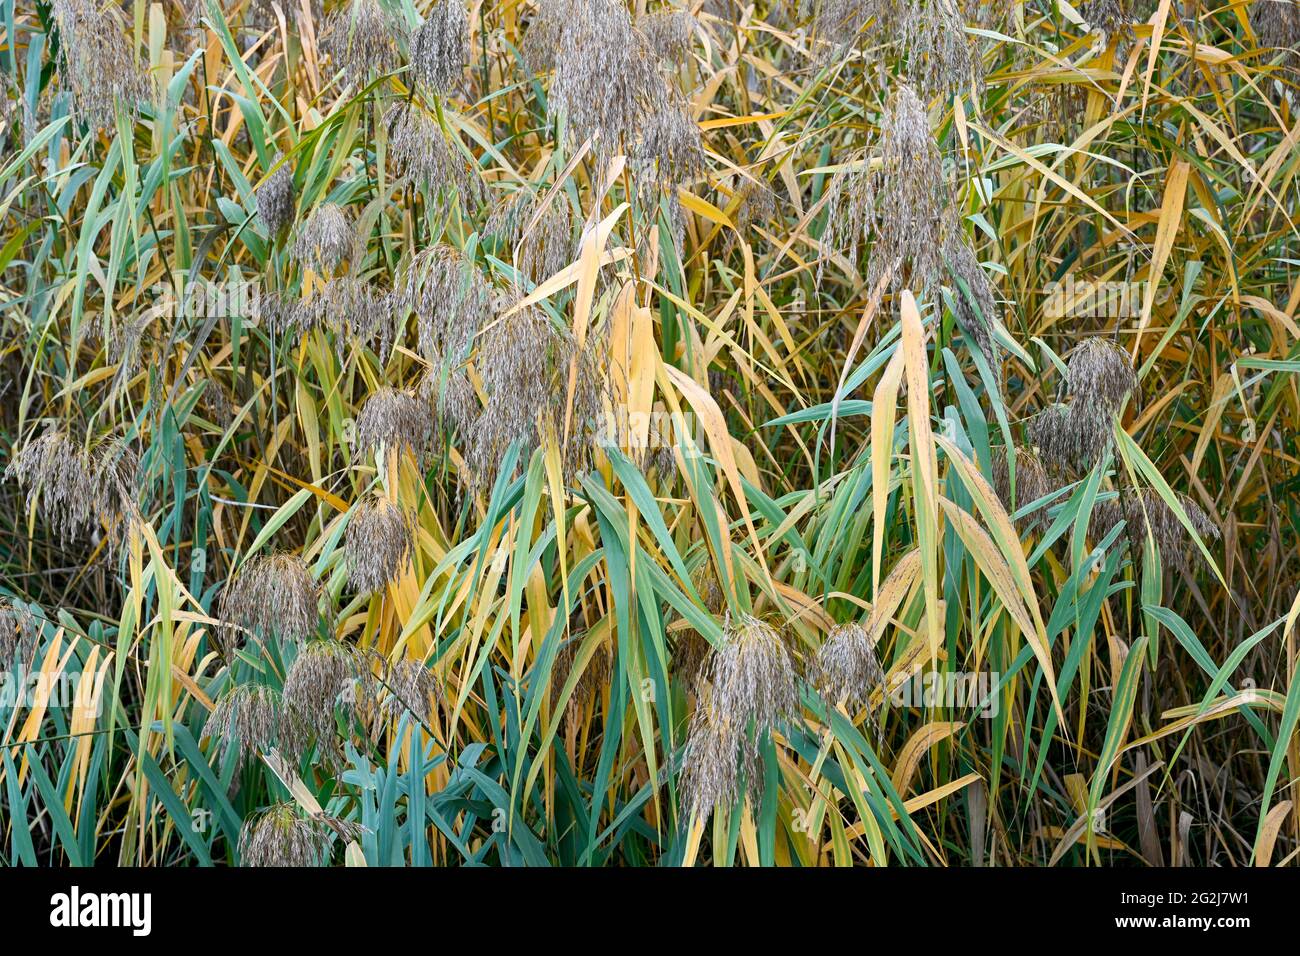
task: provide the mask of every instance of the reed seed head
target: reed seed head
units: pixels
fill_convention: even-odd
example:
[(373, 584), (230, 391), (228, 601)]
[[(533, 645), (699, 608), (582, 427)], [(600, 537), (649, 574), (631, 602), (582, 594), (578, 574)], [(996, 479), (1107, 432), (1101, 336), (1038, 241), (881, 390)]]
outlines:
[(623, 0), (544, 0), (544, 16), (559, 17), (550, 104), (554, 111), (565, 116), (567, 127), (579, 144), (590, 137), (598, 137), (597, 154), (605, 158), (626, 150), (636, 142), (643, 119), (662, 105), (668, 89), (644, 36), (635, 28)]
[(793, 660), (779, 632), (771, 626), (749, 615), (744, 615), (734, 620), (728, 614), (724, 629), (724, 645), (713, 652), (707, 677), (712, 689), (712, 703), (722, 721), (743, 731), (751, 725), (760, 739), (775, 729), (780, 721), (796, 719), (799, 711), (797, 676)]
[(107, 532), (111, 552), (120, 544), (118, 532), (122, 524), (134, 521), (137, 515), (138, 477), (139, 461), (134, 452), (120, 440), (109, 439), (88, 450), (73, 442), (61, 428), (52, 425), (41, 437), (31, 441), (14, 455), (5, 472), (5, 478), (15, 480), (29, 494), (40, 493), (40, 510), (47, 523), (65, 545), (84, 534), (95, 537)]
[(357, 238), (345, 211), (335, 203), (321, 203), (308, 217), (301, 228), (292, 252), (300, 264), (312, 266), (318, 273), (327, 276), (335, 274), (354, 254), (357, 244)]
[(242, 867), (314, 867), (328, 865), (331, 847), (336, 837), (346, 842), (357, 839), (364, 830), (359, 825), (321, 814), (304, 816), (294, 803), (286, 802), (273, 806), (260, 816), (247, 820), (241, 830), (239, 848)]
[(389, 583), (396, 581), (409, 559), (412, 547), (412, 528), (409, 518), (400, 506), (388, 498), (371, 495), (356, 506), (346, 528), (344, 548), (351, 586), (360, 593), (382, 592)]
[(468, 12), (464, 0), (436, 0), (420, 26), (412, 35), (410, 45), (412, 75), (439, 96), (449, 93), (460, 83), (470, 55)]
[(893, 288), (928, 289), (939, 275), (946, 235), (951, 227), (952, 198), (924, 105), (910, 87), (902, 85), (891, 98), (881, 118), (875, 142), (876, 157), (837, 174), (831, 186), (826, 240), (832, 250), (841, 252), (855, 265), (861, 240), (874, 239), (867, 287), (874, 287), (886, 270), (894, 265)]
[(908, 56), (909, 75), (927, 100), (938, 94), (951, 94), (969, 86), (977, 78), (976, 71), (981, 61), (973, 56), (965, 32), (961, 14), (954, 0), (915, 0), (901, 20), (901, 43)]
[[(611, 652), (607, 644), (602, 643), (595, 650), (577, 679), (573, 692), (568, 701), (565, 710), (565, 721), (573, 725), (580, 720), (588, 705), (598, 698), (603, 687), (608, 683), (613, 664)], [(558, 705), (561, 694), (578, 663), (577, 656), (586, 636), (584, 632), (574, 633), (560, 648), (553, 663), (550, 678), (550, 703), (553, 708)]]
[(1137, 388), (1137, 378), (1129, 354), (1113, 340), (1093, 336), (1081, 342), (1070, 354), (1067, 367), (1067, 377), (1069, 388), (1075, 399), (1098, 405), (1112, 415), (1119, 412), (1124, 402)]
[[(993, 486), (1008, 514), (1012, 515), (1021, 508), (1046, 496), (1056, 489), (1041, 458), (1030, 449), (1022, 447), (1012, 447), (1009, 452), (1015, 467), (1015, 494), (1012, 494), (1011, 471), (1005, 449), (995, 449), (993, 453)], [(1024, 517), (1025, 524), (1045, 523), (1047, 515), (1046, 506), (1042, 506)]]
[[(295, 202), (292, 164), (284, 162), (261, 185), (257, 190), (255, 196), (258, 213), (270, 236), (274, 237), (292, 222), (295, 214)], [(282, 153), (277, 153), (273, 164), (280, 163), (283, 158)]]
[(1001, 370), (993, 334), (993, 329), (998, 317), (998, 309), (992, 285), (969, 244), (953, 234), (946, 243), (944, 256), (955, 285), (953, 298), (956, 306), (954, 317), (964, 334), (979, 349), (993, 374), (1000, 380)]
[(455, 362), (467, 358), (474, 336), (492, 319), (494, 291), (472, 260), (450, 245), (438, 244), (425, 249), (413, 256), (398, 276), (396, 293), (402, 307), (416, 314), (420, 351), (431, 361), (440, 356), (447, 356)]
[(682, 809), (687, 818), (704, 820), (714, 811), (734, 806), (740, 794), (740, 760), (738, 756), (740, 741), (733, 728), (717, 719), (708, 702), (707, 692), (697, 706), (691, 722), (683, 755), (681, 779)]
[(103, 4), (90, 0), (53, 0), (52, 11), (59, 30), (59, 58), (60, 74), (71, 94), (75, 114), (93, 128), (104, 129), (114, 126), (119, 106), (130, 119), (141, 104), (150, 98), (150, 85), (131, 47), (126, 23), (116, 4)]
[(397, 60), (395, 44), (396, 27), (377, 0), (354, 0), (349, 4), (337, 10), (327, 21), (322, 36), (324, 45), (336, 64), (355, 82), (362, 83), (372, 70), (378, 73), (386, 73), (395, 67)]
[(0, 600), (0, 672), (9, 670), (11, 664), (26, 666), (35, 650), (39, 633), (39, 626), (31, 613), (25, 609)]
[(423, 376), (419, 391), (422, 400), (433, 404), (437, 419), (441, 426), (451, 432), (466, 435), (478, 419), (481, 409), (477, 393), (463, 368), (445, 367), (440, 360), (435, 360), (432, 366)]
[(409, 451), (419, 463), (425, 461), (431, 449), (432, 439), (432, 417), (427, 404), (412, 391), (383, 387), (372, 394), (366, 401), (356, 419), (355, 432), (358, 449), (363, 453), (371, 452), (379, 456), (381, 448), (392, 452)]
[(421, 660), (405, 659), (389, 668), (385, 681), (390, 692), (383, 705), (385, 711), (394, 719), (399, 719), (405, 713), (409, 713), (424, 724), (432, 726), (437, 708), (443, 702), (443, 687), (437, 677)]
[(697, 21), (688, 11), (666, 10), (643, 15), (636, 20), (636, 27), (645, 38), (649, 48), (660, 61), (670, 64), (683, 64), (689, 59), (692, 35), (697, 27)]
[(633, 174), (638, 187), (648, 195), (641, 201), (648, 207), (657, 207), (662, 199), (667, 201), (670, 221), (678, 247), (682, 245), (683, 217), (678, 196), (678, 188), (691, 183), (703, 174), (704, 156), (698, 125), (690, 115), (686, 103), (678, 98), (664, 100), (663, 105), (646, 116), (640, 127), (640, 138), (633, 149), (631, 159)]
[[(1163, 560), (1177, 568), (1186, 570), (1193, 545), (1185, 527), (1157, 490), (1147, 489), (1124, 491), (1118, 499), (1101, 502), (1094, 508), (1091, 525), (1092, 535), (1098, 540), (1105, 538), (1121, 520), (1126, 524), (1123, 534), (1133, 552), (1142, 553), (1149, 532)], [(1178, 493), (1178, 500), (1197, 535), (1203, 541), (1220, 537), (1220, 530), (1214, 519), (1189, 497)]]
[(248, 760), (268, 751), (279, 738), (282, 718), (282, 702), (280, 692), (266, 685), (242, 684), (230, 689), (219, 698), (205, 725), (203, 734), (214, 741), (221, 754), (220, 760), (224, 763), (234, 753), (236, 776)]
[(344, 761), (337, 730), (336, 711), (341, 712), (349, 729), (354, 724), (365, 704), (374, 698), (375, 686), (372, 657), (354, 646), (338, 640), (312, 640), (303, 645), (286, 675), (283, 697), (288, 711), (301, 721), (306, 731), (316, 741), (320, 758), (336, 767)]
[(843, 699), (854, 711), (869, 704), (872, 692), (883, 685), (885, 676), (869, 633), (863, 625), (853, 622), (834, 626), (819, 650), (816, 666), (817, 682), (826, 700), (833, 705)]
[(287, 640), (300, 643), (309, 639), (317, 632), (320, 618), (320, 590), (301, 556), (278, 552), (254, 557), (246, 561), (228, 583), (221, 600), (221, 617), (230, 624), (241, 626), (267, 639)]
[(1101, 402), (1076, 399), (1069, 403), (1056, 403), (1043, 411), (1029, 424), (1028, 435), (1042, 461), (1049, 469), (1066, 474), (1083, 474), (1104, 459), (1113, 442), (1114, 412)]
[[(398, 102), (385, 113), (384, 123), (389, 132), (389, 151), (397, 170), (416, 183), (424, 186), (441, 201), (450, 201), (454, 195), (476, 203), (482, 198), (482, 186), (477, 174), (456, 143), (450, 140), (435, 117), (431, 116), (419, 106), (405, 102)], [(440, 0), (439, 4), (458, 4), (461, 0)]]
[(561, 191), (546, 200), (526, 186), (516, 190), (496, 203), (484, 227), (485, 233), (495, 235), (513, 255), (518, 271), (536, 284), (558, 272), (572, 261), (576, 252), (574, 238), (574, 215), (568, 197)]
[(1294, 0), (1256, 0), (1249, 8), (1250, 22), (1258, 38), (1260, 46), (1267, 48), (1276, 48), (1286, 51), (1288, 59), (1294, 62), (1300, 58), (1300, 4)]

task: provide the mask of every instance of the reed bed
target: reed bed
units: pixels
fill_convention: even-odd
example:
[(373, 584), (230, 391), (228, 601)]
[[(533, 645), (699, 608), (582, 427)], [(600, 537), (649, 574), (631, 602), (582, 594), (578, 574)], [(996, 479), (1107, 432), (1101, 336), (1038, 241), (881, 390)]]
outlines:
[(0, 0), (0, 860), (13, 865), (1288, 865), (1300, 858), (1299, 614), (1300, 6), (1292, 0), (1002, 0), (433, 0)]

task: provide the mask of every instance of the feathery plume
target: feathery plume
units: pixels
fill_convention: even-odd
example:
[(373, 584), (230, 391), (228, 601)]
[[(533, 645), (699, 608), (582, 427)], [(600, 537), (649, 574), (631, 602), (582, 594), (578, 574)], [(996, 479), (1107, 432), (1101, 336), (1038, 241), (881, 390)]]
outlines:
[(228, 583), (221, 600), (221, 617), (230, 624), (241, 626), (265, 638), (304, 642), (316, 633), (320, 618), (320, 590), (302, 558), (285, 552), (253, 557), (245, 562)]
[(370, 496), (356, 506), (346, 528), (344, 548), (349, 574), (349, 583), (360, 593), (374, 593), (384, 590), (387, 584), (396, 581), (407, 562), (412, 548), (412, 528), (409, 518), (398, 504), (383, 496)]
[(983, 80), (976, 72), (981, 63), (978, 57), (973, 57), (965, 32), (961, 15), (954, 0), (920, 0), (912, 3), (907, 13), (901, 17), (901, 45), (908, 55), (909, 76), (927, 100), (940, 93), (951, 94), (971, 84), (973, 80)]
[[(270, 236), (274, 237), (292, 222), (295, 212), (295, 202), (292, 164), (284, 161), (261, 185), (256, 191), (255, 196), (258, 213)], [(277, 152), (272, 166), (283, 161), (283, 154)]]
[[(1186, 528), (1160, 494), (1152, 488), (1122, 492), (1119, 499), (1099, 503), (1094, 510), (1090, 528), (1097, 541), (1105, 538), (1121, 520), (1125, 523), (1124, 536), (1134, 552), (1142, 553), (1149, 532), (1162, 558), (1179, 569), (1187, 570), (1192, 544)], [(1191, 525), (1201, 539), (1217, 539), (1220, 535), (1219, 527), (1212, 517), (1188, 496), (1177, 494), (1178, 499)]]
[(259, 817), (249, 819), (242, 827), (239, 842), (241, 865), (247, 867), (313, 867), (327, 865), (333, 841), (336, 837), (346, 842), (356, 840), (364, 830), (359, 825), (321, 814), (303, 816), (291, 801), (274, 805)]
[(462, 78), (469, 59), (469, 19), (464, 0), (436, 0), (418, 29), (412, 34), (410, 42), (411, 66), (414, 76), (436, 94), (444, 95), (453, 90)]
[(592, 136), (598, 137), (597, 154), (603, 158), (628, 149), (636, 141), (643, 119), (662, 105), (668, 89), (644, 36), (636, 30), (622, 0), (544, 0), (544, 16), (559, 17), (555, 48), (555, 73), (551, 88), (550, 104), (555, 113), (565, 115), (567, 127), (579, 143)]
[(697, 692), (713, 647), (697, 630), (691, 629), (682, 632), (677, 639), (672, 650), (671, 666), (673, 674), (681, 678), (689, 690)]
[(955, 308), (954, 317), (962, 331), (979, 349), (993, 374), (1000, 381), (1001, 369), (993, 336), (993, 330), (998, 313), (992, 285), (970, 246), (954, 235), (946, 243), (944, 255), (956, 286), (954, 298)]
[(484, 227), (485, 233), (495, 235), (513, 255), (518, 271), (535, 284), (553, 275), (569, 264), (575, 256), (574, 221), (572, 206), (563, 191), (557, 191), (543, 207), (543, 197), (525, 186), (497, 201)]
[(8, 671), (12, 663), (25, 667), (34, 652), (39, 634), (39, 627), (34, 617), (25, 609), (0, 600), (0, 672)]
[(203, 735), (213, 740), (220, 752), (223, 764), (234, 753), (236, 776), (248, 760), (268, 751), (282, 736), (292, 738), (292, 734), (283, 734), (282, 723), (287, 719), (283, 712), (281, 694), (272, 687), (253, 684), (242, 684), (233, 687), (219, 698), (204, 727)]
[(854, 710), (864, 707), (869, 703), (872, 692), (883, 685), (885, 675), (877, 656), (875, 646), (866, 627), (856, 622), (834, 625), (819, 651), (816, 666), (817, 683), (827, 701), (833, 705), (842, 699)]
[(1256, 0), (1249, 8), (1250, 22), (1263, 48), (1277, 48), (1285, 51), (1289, 63), (1300, 63), (1300, 4), (1294, 0)]
[(709, 704), (709, 695), (706, 691), (697, 705), (691, 721), (683, 756), (681, 779), (681, 801), (684, 814), (689, 819), (706, 819), (713, 810), (734, 807), (740, 792), (740, 761), (738, 757), (739, 742), (735, 731), (730, 725), (723, 723)]
[[(585, 668), (578, 677), (565, 709), (565, 721), (575, 725), (590, 703), (600, 695), (602, 687), (608, 682), (613, 662), (609, 646), (603, 643), (595, 649)], [(558, 704), (563, 690), (578, 663), (577, 656), (585, 637), (585, 632), (576, 632), (560, 648), (553, 663), (550, 678), (550, 703), (553, 709)]]
[[(478, 202), (482, 195), (481, 182), (470, 163), (435, 118), (418, 106), (403, 101), (391, 106), (385, 115), (384, 122), (390, 137), (389, 150), (396, 168), (414, 182), (425, 185), (433, 194), (450, 197), (451, 191), (468, 200)], [(461, 0), (440, 0), (439, 6), (445, 3), (459, 3)]]
[(682, 239), (683, 219), (677, 189), (700, 177), (704, 167), (704, 155), (698, 125), (690, 115), (686, 103), (675, 96), (645, 117), (640, 129), (640, 138), (632, 150), (631, 161), (634, 177), (639, 187), (650, 195), (642, 202), (658, 206), (660, 198), (668, 200), (670, 220), (679, 247)]
[(40, 493), (40, 513), (65, 545), (85, 533), (97, 538), (103, 532), (110, 533), (110, 546), (115, 549), (119, 542), (113, 535), (124, 521), (135, 521), (136, 513), (138, 458), (125, 444), (117, 440), (106, 440), (90, 450), (77, 446), (59, 427), (52, 426), (39, 438), (31, 441), (14, 455), (5, 472), (5, 479), (13, 479), (30, 494)]
[(1113, 414), (1118, 412), (1129, 395), (1137, 389), (1137, 378), (1129, 354), (1115, 342), (1105, 338), (1093, 337), (1084, 340), (1072, 350), (1067, 363), (1067, 379), (1069, 388), (1075, 398), (1096, 404)]
[[(524, 461), (550, 429), (560, 443), (565, 474), (572, 476), (588, 469), (595, 447), (608, 435), (606, 414), (607, 384), (598, 358), (607, 352), (599, 339), (592, 337), (581, 350), (569, 333), (556, 330), (539, 310), (528, 306), (502, 318), (485, 334), (478, 364), (488, 404), (476, 421), (470, 435), (469, 470), (472, 484), (479, 486), (491, 481), (502, 458), (511, 443), (520, 442)], [(570, 364), (576, 371), (570, 412), (568, 403)]]
[(353, 0), (350, 4), (337, 10), (328, 20), (322, 34), (325, 46), (335, 62), (352, 79), (360, 83), (368, 76), (370, 69), (383, 74), (395, 68), (397, 57), (394, 41), (396, 28), (377, 0)]
[(303, 645), (286, 675), (283, 697), (288, 709), (316, 741), (321, 759), (335, 766), (341, 765), (343, 758), (337, 731), (336, 710), (341, 711), (349, 728), (355, 722), (363, 704), (374, 697), (375, 685), (371, 656), (340, 640), (327, 639), (310, 641)]
[[(1011, 486), (1011, 473), (1005, 448), (993, 451), (993, 486), (1009, 516), (1021, 508), (1051, 493), (1055, 488), (1041, 459), (1030, 448), (1014, 447), (1009, 450), (1015, 466), (1015, 493), (1013, 497)], [(1046, 505), (1023, 517), (1024, 523), (1031, 524), (1046, 521)]]
[(458, 361), (467, 356), (474, 337), (490, 320), (493, 312), (493, 290), (473, 262), (456, 248), (440, 243), (416, 254), (400, 272), (396, 285), (398, 298), (403, 307), (416, 314), (420, 351), (429, 359), (444, 355)]
[(53, 0), (52, 9), (59, 31), (59, 56), (60, 74), (71, 93), (75, 113), (93, 128), (103, 129), (114, 125), (118, 105), (131, 117), (140, 104), (150, 98), (149, 84), (127, 39), (127, 27), (118, 8), (112, 4), (98, 4), (91, 0)]
[(739, 729), (751, 728), (760, 740), (773, 731), (781, 720), (794, 720), (799, 712), (796, 670), (789, 652), (777, 629), (747, 614), (734, 621), (728, 614), (724, 627), (724, 644), (711, 654), (708, 675), (711, 691), (711, 703), (724, 722)]
[(1088, 0), (1081, 11), (1090, 27), (1098, 28), (1107, 35), (1113, 34), (1117, 28), (1122, 28), (1131, 21), (1131, 0)]
[(874, 23), (876, 33), (883, 36), (891, 36), (897, 30), (899, 11), (894, 0), (803, 0), (802, 6), (805, 13), (812, 12), (815, 36), (831, 46), (824, 53), (829, 56), (836, 49), (852, 43), (868, 23)]
[(404, 659), (389, 669), (385, 679), (390, 692), (383, 705), (383, 710), (394, 719), (399, 719), (405, 713), (409, 713), (426, 725), (432, 725), (437, 707), (443, 700), (443, 690), (441, 682), (421, 660)]
[(361, 453), (374, 452), (377, 456), (381, 447), (395, 453), (408, 449), (418, 462), (424, 462), (431, 448), (432, 421), (428, 406), (412, 391), (383, 387), (372, 394), (366, 401), (356, 419), (355, 432), (357, 447)]
[(867, 287), (873, 287), (887, 268), (898, 265), (894, 272), (893, 287), (927, 288), (938, 277), (945, 237), (951, 226), (951, 193), (943, 174), (939, 151), (931, 133), (925, 108), (911, 88), (902, 85), (887, 104), (876, 139), (877, 161), (869, 159), (836, 175), (831, 187), (826, 240), (830, 248), (842, 253), (856, 266), (860, 240), (874, 239)]
[(688, 11), (666, 10), (640, 16), (636, 22), (636, 27), (646, 39), (649, 48), (659, 60), (671, 64), (679, 64), (688, 61), (692, 35), (697, 25), (695, 18)]
[(477, 394), (464, 369), (444, 367), (442, 360), (436, 357), (421, 379), (419, 393), (422, 400), (433, 404), (439, 424), (449, 431), (463, 435), (468, 434), (480, 414), (480, 404)]
[(321, 203), (309, 216), (301, 228), (293, 249), (294, 258), (303, 265), (311, 265), (318, 273), (328, 276), (337, 272), (343, 264), (353, 256), (357, 242), (353, 228), (344, 210), (335, 203)]

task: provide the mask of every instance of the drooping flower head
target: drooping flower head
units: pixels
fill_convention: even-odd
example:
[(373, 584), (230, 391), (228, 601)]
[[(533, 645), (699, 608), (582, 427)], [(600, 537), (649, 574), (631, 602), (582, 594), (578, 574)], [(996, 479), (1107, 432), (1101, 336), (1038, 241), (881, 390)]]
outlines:
[(357, 505), (350, 518), (345, 532), (344, 551), (352, 587), (362, 593), (377, 593), (397, 579), (409, 558), (412, 546), (412, 529), (410, 519), (399, 505), (386, 497), (371, 495)]
[[(993, 454), (994, 488), (1008, 514), (1012, 515), (1021, 508), (1050, 494), (1055, 488), (1040, 457), (1028, 448), (1015, 447), (1010, 450), (1014, 464), (1014, 491), (1013, 495), (1011, 470), (1005, 449), (994, 449)], [(1023, 520), (1028, 524), (1046, 520), (1046, 505), (1025, 516)]]
[(135, 521), (137, 510), (139, 460), (124, 442), (112, 438), (87, 449), (72, 441), (61, 427), (52, 426), (41, 437), (31, 441), (15, 453), (5, 472), (6, 479), (14, 479), (27, 493), (40, 495), (40, 510), (47, 523), (64, 544), (84, 535), (97, 537), (105, 532), (111, 549), (120, 543), (117, 534), (123, 523)]
[(362, 453), (380, 454), (382, 450), (395, 454), (408, 450), (419, 463), (424, 461), (431, 447), (432, 421), (428, 406), (412, 391), (383, 387), (372, 394), (366, 401), (356, 419), (355, 433), (358, 450)]
[(1000, 380), (1001, 369), (992, 330), (998, 319), (998, 309), (992, 285), (970, 246), (954, 233), (947, 241), (944, 254), (954, 285), (955, 320), (962, 331), (979, 349), (994, 376)]
[(102, 4), (89, 0), (53, 0), (52, 9), (59, 32), (59, 62), (61, 78), (71, 92), (75, 113), (92, 127), (102, 129), (114, 125), (119, 106), (130, 116), (149, 96), (149, 83), (128, 41), (126, 24), (115, 4)]
[(437, 708), (443, 698), (442, 684), (422, 660), (404, 659), (389, 668), (384, 680), (389, 693), (382, 706), (385, 712), (397, 720), (407, 713), (426, 725), (431, 725)]
[(826, 242), (856, 265), (861, 241), (874, 240), (867, 285), (873, 288), (886, 269), (894, 267), (893, 286), (928, 289), (939, 275), (946, 236), (952, 227), (952, 198), (924, 105), (910, 88), (902, 85), (891, 97), (880, 120), (874, 153), (836, 176), (831, 187)]
[(356, 840), (364, 830), (359, 825), (321, 814), (305, 815), (295, 804), (286, 802), (275, 805), (260, 816), (247, 820), (241, 830), (239, 841), (240, 863), (246, 867), (314, 867), (328, 865), (331, 846), (336, 838), (346, 841)]
[(269, 751), (278, 741), (294, 752), (296, 742), (295, 736), (290, 729), (279, 691), (266, 685), (240, 684), (230, 689), (219, 698), (204, 727), (203, 735), (212, 739), (220, 751), (222, 763), (234, 756), (236, 775), (249, 760)]
[[(1105, 538), (1121, 520), (1125, 523), (1123, 536), (1134, 553), (1141, 555), (1149, 533), (1164, 561), (1177, 568), (1187, 570), (1193, 542), (1175, 512), (1156, 490), (1146, 488), (1121, 492), (1119, 498), (1100, 502), (1094, 509), (1090, 528), (1093, 537), (1098, 540)], [(1220, 531), (1214, 519), (1191, 498), (1178, 494), (1178, 500), (1189, 522), (1202, 542), (1220, 537)]]
[(698, 125), (690, 114), (686, 103), (678, 97), (670, 97), (657, 109), (647, 115), (640, 128), (640, 137), (632, 151), (631, 160), (634, 177), (639, 188), (648, 195), (642, 203), (653, 209), (662, 200), (667, 200), (670, 220), (679, 248), (682, 241), (683, 220), (677, 189), (701, 177), (704, 166), (704, 156)]
[(342, 715), (345, 727), (352, 727), (367, 702), (373, 700), (375, 687), (372, 657), (350, 644), (333, 639), (306, 642), (286, 674), (283, 696), (286, 706), (316, 742), (320, 758), (336, 766), (342, 763), (343, 757), (336, 721), (336, 713)]
[(454, 247), (441, 243), (422, 250), (410, 259), (400, 272), (397, 281), (397, 293), (403, 307), (416, 315), (420, 350), (430, 360), (443, 356), (458, 362), (467, 357), (474, 337), (492, 319), (494, 291), (472, 260)]
[(1286, 52), (1289, 59), (1294, 62), (1300, 59), (1300, 4), (1293, 0), (1257, 0), (1249, 6), (1250, 22), (1262, 47), (1280, 49)]
[(635, 25), (646, 39), (649, 48), (660, 61), (670, 64), (678, 64), (686, 62), (689, 56), (692, 35), (698, 25), (694, 16), (683, 10), (665, 10), (647, 14), (638, 18)]
[(817, 664), (818, 684), (828, 702), (834, 705), (843, 699), (850, 708), (857, 709), (867, 705), (873, 692), (883, 686), (885, 674), (879, 662), (874, 643), (866, 628), (861, 623), (851, 622), (834, 626), (820, 649)]
[(9, 671), (13, 665), (27, 666), (35, 649), (39, 633), (39, 626), (33, 615), (25, 609), (0, 600), (0, 672)]
[[(481, 183), (474, 169), (455, 143), (451, 141), (436, 119), (417, 105), (399, 102), (388, 109), (384, 121), (390, 137), (389, 149), (395, 165), (402, 175), (427, 188), (432, 195), (446, 201), (454, 195), (476, 203), (482, 195)], [(460, 0), (440, 0), (440, 4), (456, 2)]]
[(511, 255), (520, 273), (535, 284), (553, 275), (569, 264), (576, 255), (573, 211), (568, 198), (563, 192), (545, 198), (525, 185), (496, 202), (484, 228), (485, 233), (497, 236)]
[(410, 42), (412, 74), (435, 94), (444, 95), (452, 91), (460, 81), (469, 60), (469, 19), (464, 0), (436, 0), (418, 29), (413, 32)]
[(294, 257), (302, 264), (311, 266), (319, 273), (326, 276), (334, 275), (354, 255), (357, 245), (357, 238), (347, 215), (341, 207), (333, 203), (322, 203), (308, 217), (301, 229), (294, 246)]
[(563, 115), (575, 147), (590, 137), (598, 137), (597, 154), (606, 157), (629, 148), (637, 139), (643, 119), (662, 105), (668, 89), (644, 36), (636, 30), (623, 0), (543, 0), (543, 17), (555, 20), (554, 77), (551, 88), (550, 105), (556, 113)]
[(289, 162), (282, 162), (282, 154), (277, 153), (273, 164), (278, 163), (282, 164), (258, 187), (255, 196), (258, 213), (270, 236), (274, 237), (294, 220), (295, 208), (293, 168)]
[(397, 53), (394, 41), (397, 27), (377, 0), (354, 0), (339, 9), (327, 20), (322, 36), (324, 43), (336, 64), (357, 84), (362, 84), (371, 71), (383, 74), (393, 69), (397, 61)]
[(728, 614), (722, 648), (714, 648), (702, 679), (707, 684), (690, 730), (685, 756), (683, 785), (695, 810), (724, 805), (714, 801), (735, 794), (736, 771), (742, 772), (752, 800), (761, 799), (763, 780), (760, 764), (761, 746), (782, 721), (796, 720), (800, 708), (795, 664), (778, 630), (749, 615), (733, 621)]
[(419, 389), (421, 399), (432, 404), (439, 424), (450, 432), (466, 435), (477, 420), (481, 411), (478, 396), (464, 368), (452, 367), (436, 356), (422, 378)]
[(264, 638), (301, 642), (309, 639), (317, 632), (320, 616), (320, 589), (300, 555), (273, 553), (251, 558), (243, 564), (228, 583), (221, 600), (221, 616), (228, 623), (244, 627)]
[(963, 20), (955, 0), (914, 0), (901, 18), (901, 45), (908, 59), (908, 76), (926, 99), (942, 93), (950, 94), (968, 87), (979, 77), (977, 71), (982, 61), (972, 55), (971, 46), (965, 33)]

